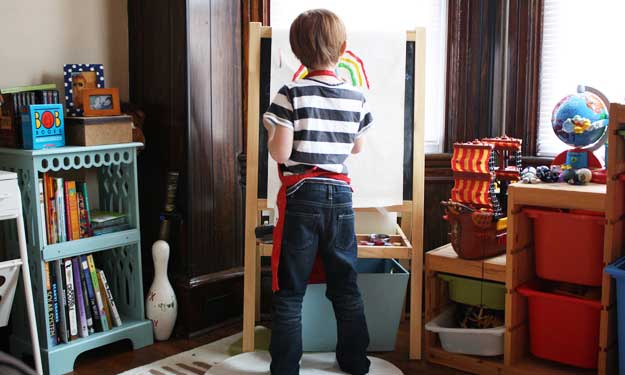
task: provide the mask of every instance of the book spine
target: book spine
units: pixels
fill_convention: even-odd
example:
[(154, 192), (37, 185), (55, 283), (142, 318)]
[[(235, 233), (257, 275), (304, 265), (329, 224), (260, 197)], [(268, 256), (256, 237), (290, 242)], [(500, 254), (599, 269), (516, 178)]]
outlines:
[(46, 286), (47, 306), (47, 310), (49, 331), (48, 342), (51, 347), (57, 344), (57, 338), (55, 322), (54, 313), (54, 304), (51, 279), (50, 271), (51, 273), (49, 262), (44, 263), (45, 271)]
[(50, 271), (51, 285), (53, 301), (53, 307), (55, 330), (56, 334), (55, 341), (57, 343), (61, 341), (60, 330), (59, 302), (58, 292), (58, 288), (56, 274), (56, 267), (54, 261), (50, 265)]
[(106, 315), (108, 324), (111, 329), (113, 328), (113, 322), (111, 313), (110, 308), (110, 302), (109, 302), (105, 287), (104, 286), (103, 280), (101, 279), (100, 270), (96, 270), (96, 272), (98, 279), (100, 290), (102, 297), (105, 314)]
[(110, 312), (113, 320), (114, 325), (118, 327), (122, 325), (121, 318), (118, 311), (111, 291), (103, 270), (100, 270), (99, 273), (100, 280), (102, 283), (106, 292), (106, 295), (108, 300)]
[(81, 275), (78, 258), (73, 256), (72, 260), (72, 269), (75, 293), (75, 297), (78, 313), (78, 318), (79, 328), (78, 333), (80, 337), (86, 337), (89, 335), (84, 300), (80, 275)]
[(64, 278), (65, 272), (62, 264), (62, 260), (57, 260), (53, 262), (55, 262), (57, 283), (59, 303), (60, 331), (59, 331), (62, 342), (66, 343), (69, 341), (66, 311), (66, 306), (64, 282)]
[(81, 191), (83, 195), (86, 213), (87, 213), (87, 221), (88, 235), (90, 236), (92, 235), (91, 228), (92, 223), (91, 220), (90, 205), (89, 200), (88, 187), (86, 182), (83, 182), (79, 185), (81, 185)]
[(94, 289), (90, 271), (89, 269), (87, 257), (83, 255), (81, 258), (81, 262), (87, 288), (88, 295), (89, 301), (89, 305), (91, 309), (94, 329), (100, 330), (102, 329), (100, 316), (95, 295), (95, 291)]
[(82, 192), (78, 190), (77, 194), (78, 206), (80, 226), (80, 238), (84, 238), (89, 237), (89, 233), (88, 220), (87, 214), (85, 206), (84, 196)]
[(55, 198), (57, 206), (56, 208), (57, 216), (57, 223), (56, 221), (58, 235), (59, 237), (59, 242), (63, 242), (67, 241), (66, 233), (65, 216), (64, 192), (63, 179), (61, 178), (56, 178), (56, 191)]
[(87, 257), (88, 264), (93, 286), (101, 322), (102, 324), (102, 329), (105, 331), (109, 330), (109, 326), (108, 321), (106, 315), (103, 297), (99, 286), (98, 277), (96, 272), (95, 265), (93, 259), (93, 257), (90, 253)]
[(68, 184), (67, 197), (68, 195), (69, 210), (70, 224), (68, 227), (68, 233), (71, 232), (71, 238), (75, 240), (80, 238), (80, 227), (78, 205), (76, 186), (75, 181), (69, 181)]
[(69, 322), (71, 340), (75, 340), (78, 336), (78, 329), (77, 322), (75, 293), (73, 281), (73, 277), (72, 264), (71, 259), (66, 259), (64, 262), (65, 267), (66, 287), (66, 295), (68, 308)]
[(64, 200), (64, 210), (65, 224), (64, 229), (65, 227), (66, 240), (69, 241), (73, 240), (72, 234), (71, 223), (70, 203), (69, 198), (70, 198), (69, 193), (69, 181), (64, 181), (64, 192), (63, 196)]
[(56, 205), (54, 195), (53, 181), (52, 177), (44, 173), (44, 191), (46, 207), (46, 218), (48, 238), (48, 243), (51, 244), (57, 243), (57, 234), (56, 227), (54, 224), (56, 220), (55, 217), (56, 216), (55, 207)]
[(88, 294), (88, 288), (86, 282), (85, 275), (82, 269), (82, 261), (80, 257), (77, 257), (77, 260), (79, 268), (80, 279), (83, 298), (83, 302), (84, 306), (87, 325), (88, 333), (91, 334), (95, 332), (95, 328), (93, 322), (92, 314), (92, 310), (90, 304)]
[(46, 246), (48, 242), (48, 235), (46, 215), (47, 210), (46, 210), (44, 185), (43, 178), (39, 178), (38, 182), (39, 194), (40, 211), (41, 215), (41, 220), (40, 224), (43, 232), (42, 241), (42, 246)]

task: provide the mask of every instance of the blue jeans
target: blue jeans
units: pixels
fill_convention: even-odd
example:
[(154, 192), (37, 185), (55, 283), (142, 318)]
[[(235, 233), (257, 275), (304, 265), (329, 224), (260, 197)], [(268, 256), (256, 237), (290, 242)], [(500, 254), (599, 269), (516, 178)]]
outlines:
[(337, 325), (337, 334), (336, 359), (342, 370), (353, 375), (360, 375), (368, 373), (370, 362), (366, 356), (366, 350), (369, 344), (369, 338), (362, 299), (357, 284), (357, 245), (354, 226), (354, 212), (352, 208), (351, 191), (349, 187), (318, 183), (305, 183), (294, 193), (287, 198), (287, 202), (282, 247), (278, 273), (280, 290), (273, 294), (272, 319), (272, 333), (270, 347), (271, 361), (271, 374), (276, 375), (299, 375), (299, 364), (302, 354), (301, 308), (309, 277), (317, 254), (321, 257), (325, 269), (327, 285), (326, 296), (333, 304)]

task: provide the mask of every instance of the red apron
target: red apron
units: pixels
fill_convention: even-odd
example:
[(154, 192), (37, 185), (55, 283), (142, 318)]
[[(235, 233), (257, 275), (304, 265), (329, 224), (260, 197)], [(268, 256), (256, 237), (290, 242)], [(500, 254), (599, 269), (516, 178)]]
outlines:
[[(278, 193), (276, 202), (279, 215), (276, 225), (273, 232), (273, 241), (271, 265), (272, 267), (272, 291), (279, 291), (278, 272), (283, 234), (286, 209), (287, 191), (288, 188), (303, 180), (308, 178), (319, 177), (329, 178), (343, 181), (349, 184), (350, 180), (346, 175), (322, 170), (315, 167), (305, 174), (298, 174), (285, 176), (279, 167), (278, 169), (279, 177), (282, 183)], [(311, 280), (318, 282), (322, 281), (325, 277), (319, 255), (318, 254), (311, 274)]]

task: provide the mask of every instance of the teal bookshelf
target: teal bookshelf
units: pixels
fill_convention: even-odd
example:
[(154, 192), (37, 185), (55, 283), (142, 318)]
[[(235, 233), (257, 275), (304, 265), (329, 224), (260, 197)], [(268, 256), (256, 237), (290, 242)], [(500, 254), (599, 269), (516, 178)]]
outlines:
[[(152, 323), (145, 318), (142, 280), (137, 175), (137, 150), (141, 143), (120, 144), (85, 147), (65, 147), (43, 150), (27, 150), (0, 148), (0, 169), (17, 173), (22, 194), (30, 266), (41, 354), (44, 372), (52, 375), (63, 374), (73, 371), (75, 359), (82, 353), (121, 340), (131, 340), (134, 350), (153, 343)], [(49, 337), (48, 312), (45, 279), (45, 262), (85, 254), (94, 254), (96, 266), (105, 272), (123, 324), (104, 332), (99, 332), (70, 342), (52, 345)], [(127, 213), (131, 229), (103, 235), (48, 245), (45, 244), (46, 229), (41, 226), (43, 212), (40, 208), (38, 179), (43, 172), (55, 175), (78, 174), (89, 168), (91, 175), (97, 175), (97, 193), (89, 196), (90, 202), (97, 201), (99, 209)], [(15, 318), (26, 315), (23, 294), (17, 293), (13, 309), (13, 333), (10, 340), (12, 353), (19, 357), (32, 353), (27, 320)], [(1, 223), (2, 237), (9, 253), (18, 252), (17, 241), (12, 222)]]

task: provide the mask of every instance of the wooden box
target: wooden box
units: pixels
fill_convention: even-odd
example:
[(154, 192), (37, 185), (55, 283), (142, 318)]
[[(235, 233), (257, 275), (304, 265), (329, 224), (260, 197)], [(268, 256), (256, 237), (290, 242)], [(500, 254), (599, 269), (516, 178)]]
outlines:
[(119, 116), (83, 117), (66, 117), (66, 141), (67, 145), (80, 146), (88, 146), (125, 143), (132, 142), (132, 116), (123, 115)]

